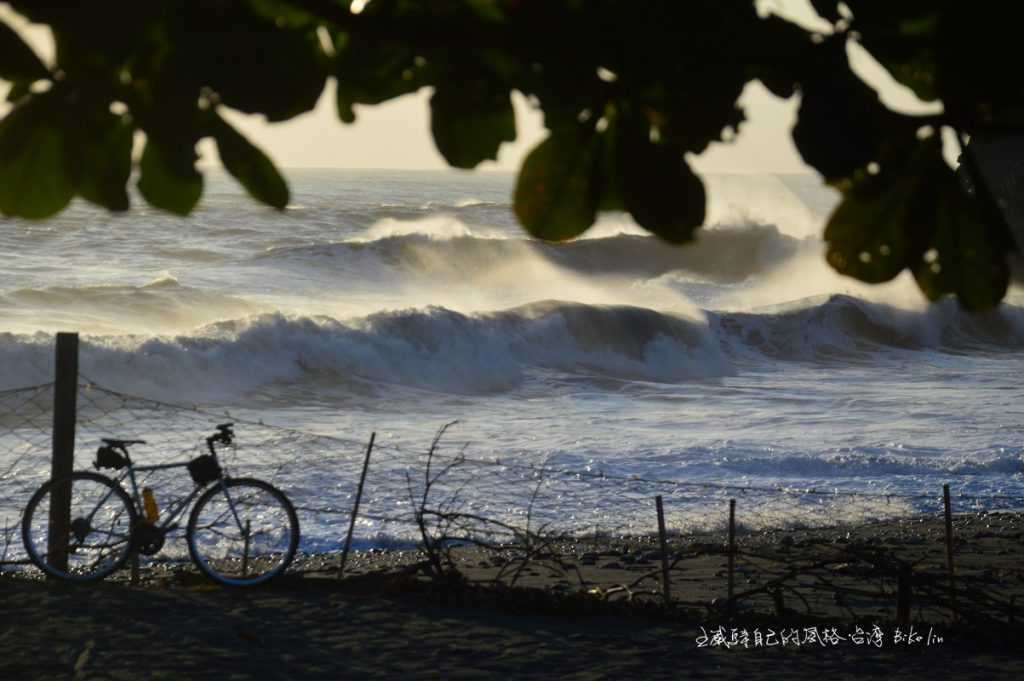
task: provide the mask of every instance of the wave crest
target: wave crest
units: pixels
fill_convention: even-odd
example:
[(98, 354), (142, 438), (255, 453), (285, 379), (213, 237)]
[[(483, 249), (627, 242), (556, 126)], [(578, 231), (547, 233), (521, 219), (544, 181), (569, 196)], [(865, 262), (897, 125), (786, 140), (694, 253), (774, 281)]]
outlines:
[[(82, 371), (105, 384), (130, 392), (196, 400), (195, 394), (221, 398), (281, 385), (309, 385), (331, 392), (362, 394), (380, 384), (455, 394), (499, 393), (522, 388), (588, 383), (599, 390), (632, 381), (670, 383), (735, 374), (735, 362), (762, 364), (766, 361), (800, 361), (830, 363), (878, 362), (894, 352), (998, 352), (1024, 348), (1024, 309), (1007, 306), (985, 314), (966, 313), (949, 300), (920, 311), (910, 311), (839, 295), (820, 301), (803, 301), (781, 309), (744, 313), (707, 313), (707, 322), (633, 306), (591, 305), (550, 300), (490, 312), (467, 314), (441, 307), (388, 311), (344, 320), (323, 316), (290, 316), (268, 313), (208, 324), (189, 336), (87, 336), (83, 343)], [(0, 389), (45, 382), (52, 376), (52, 335), (0, 334)]]
[(984, 350), (1014, 350), (1024, 347), (1024, 309), (1005, 304), (985, 313), (971, 313), (964, 310), (952, 299), (945, 299), (922, 309), (909, 310), (837, 294), (824, 299), (818, 298), (801, 301), (769, 311), (725, 313), (709, 313), (725, 344), (736, 354), (756, 354), (774, 358), (802, 360), (872, 361), (884, 350), (923, 350), (928, 349), (956, 352)]
[(711, 281), (736, 282), (774, 268), (801, 250), (803, 241), (782, 234), (772, 225), (752, 225), (702, 231), (697, 242), (684, 247), (674, 248), (653, 237), (626, 233), (556, 244), (518, 238), (504, 238), (478, 233), (458, 223), (421, 232), (409, 225), (403, 230), (389, 225), (357, 241), (274, 249), (258, 256), (260, 263), (314, 268), (326, 266), (336, 269), (362, 268), (369, 275), (382, 265), (409, 277), (441, 277), (460, 278), (475, 272), (487, 272), (521, 262), (542, 260), (562, 267), (571, 272), (593, 276), (622, 276), (652, 278), (674, 271), (691, 272)]
[[(380, 313), (344, 321), (326, 317), (290, 317), (277, 313), (215, 323), (200, 329), (197, 335), (170, 337), (87, 337), (83, 345), (82, 371), (96, 380), (126, 391), (165, 395), (201, 393), (218, 397), (250, 391), (276, 383), (312, 383), (349, 389), (356, 383), (392, 384), (459, 395), (510, 391), (541, 371), (541, 380), (558, 380), (558, 376), (665, 382), (718, 376), (732, 371), (705, 324), (642, 309), (617, 306), (595, 306), (549, 301), (491, 313), (468, 315), (438, 307)], [(53, 341), (46, 335), (24, 336), (0, 336), (0, 353), (12, 364), (35, 368), (37, 376), (24, 377), (22, 383), (45, 380), (51, 370), (43, 347)]]

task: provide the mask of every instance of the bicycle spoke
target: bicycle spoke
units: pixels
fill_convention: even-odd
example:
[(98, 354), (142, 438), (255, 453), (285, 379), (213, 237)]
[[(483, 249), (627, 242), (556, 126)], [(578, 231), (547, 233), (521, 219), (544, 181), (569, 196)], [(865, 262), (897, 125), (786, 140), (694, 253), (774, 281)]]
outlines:
[(268, 484), (251, 480), (226, 480), (221, 487), (210, 490), (199, 500), (190, 520), (188, 533), (189, 545), (193, 558), (203, 571), (218, 581), (230, 584), (252, 584), (268, 579), (284, 570), (293, 557), (298, 538), (298, 524), (291, 505), (281, 493)]
[[(78, 581), (101, 579), (118, 567), (128, 558), (134, 516), (127, 495), (115, 482), (104, 476), (92, 473), (79, 472), (60, 482), (44, 485), (30, 500), (23, 519), (23, 530), (28, 556), (37, 566), (55, 576)], [(67, 533), (60, 537), (49, 537), (49, 511), (53, 495), (57, 490), (67, 494), (70, 499), (70, 526)]]

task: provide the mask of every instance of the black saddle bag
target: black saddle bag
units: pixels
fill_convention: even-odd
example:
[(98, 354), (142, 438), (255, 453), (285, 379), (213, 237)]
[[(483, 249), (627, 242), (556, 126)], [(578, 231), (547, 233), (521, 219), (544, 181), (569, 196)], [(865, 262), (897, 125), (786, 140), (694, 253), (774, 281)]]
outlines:
[(205, 485), (221, 478), (222, 472), (221, 468), (215, 459), (210, 455), (202, 455), (190, 461), (188, 465), (188, 469), (192, 478), (197, 485)]
[(123, 468), (128, 465), (128, 461), (125, 456), (111, 447), (107, 446), (102, 446), (98, 448), (96, 460), (93, 465), (98, 469), (102, 469), (107, 468), (117, 470)]

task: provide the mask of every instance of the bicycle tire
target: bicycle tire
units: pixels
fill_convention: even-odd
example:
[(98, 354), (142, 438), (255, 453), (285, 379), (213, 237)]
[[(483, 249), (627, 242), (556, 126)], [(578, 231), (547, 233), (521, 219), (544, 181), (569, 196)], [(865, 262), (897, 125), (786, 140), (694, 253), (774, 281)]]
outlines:
[[(46, 574), (59, 579), (75, 582), (92, 582), (102, 580), (125, 565), (133, 550), (132, 532), (137, 523), (138, 514), (127, 492), (111, 478), (94, 472), (78, 471), (62, 479), (45, 482), (33, 495), (26, 506), (21, 525), (23, 544), (31, 562)], [(47, 560), (49, 551), (49, 504), (45, 503), (56, 485), (71, 483), (71, 525), (67, 539), (69, 546), (68, 566), (65, 570), (53, 565)], [(91, 554), (86, 549), (102, 547), (83, 544), (94, 532), (118, 539), (113, 545), (116, 549), (105, 561), (102, 549), (98, 552), (95, 562), (91, 564), (82, 559)], [(93, 526), (95, 517), (102, 509), (103, 522), (110, 522), (110, 530), (104, 530)], [(91, 503), (85, 498), (86, 494), (94, 498), (96, 504), (91, 511), (86, 510)], [(123, 536), (113, 531), (114, 526), (125, 527)], [(71, 544), (71, 533), (76, 534), (77, 545)], [(90, 483), (97, 488), (89, 495)], [(81, 491), (80, 498), (75, 498), (76, 489)], [(39, 547), (46, 547), (42, 553)]]
[[(264, 583), (283, 573), (291, 563), (297, 551), (300, 535), (298, 518), (293, 505), (284, 493), (269, 483), (253, 478), (226, 478), (215, 483), (202, 493), (191, 511), (186, 532), (186, 538), (192, 560), (203, 573), (216, 582), (229, 586), (251, 586)], [(268, 535), (272, 546), (264, 553), (251, 552), (252, 536)], [(241, 526), (247, 520), (251, 538), (246, 538)], [(251, 528), (254, 520), (258, 523), (255, 532)], [(214, 551), (225, 555), (213, 556)], [(262, 503), (255, 500), (258, 494)]]

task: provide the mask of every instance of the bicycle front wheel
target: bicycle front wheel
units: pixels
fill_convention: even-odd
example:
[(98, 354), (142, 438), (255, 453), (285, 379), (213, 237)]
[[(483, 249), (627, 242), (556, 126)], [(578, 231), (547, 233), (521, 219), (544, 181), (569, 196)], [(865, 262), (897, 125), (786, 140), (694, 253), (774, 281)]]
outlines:
[(199, 569), (212, 579), (225, 585), (246, 586), (263, 583), (284, 572), (293, 559), (298, 547), (300, 533), (298, 519), (293, 506), (284, 493), (264, 481), (246, 478), (219, 480), (201, 495), (190, 514), (186, 535), (191, 557)]
[[(45, 483), (29, 500), (22, 519), (22, 537), (28, 557), (39, 568), (51, 576), (71, 581), (86, 582), (100, 580), (124, 565), (132, 550), (132, 529), (136, 525), (137, 514), (131, 500), (121, 486), (106, 476), (90, 472), (75, 472), (68, 477)], [(63, 499), (70, 499), (70, 525), (61, 532), (51, 531), (50, 519), (52, 506), (58, 509), (64, 505)]]

